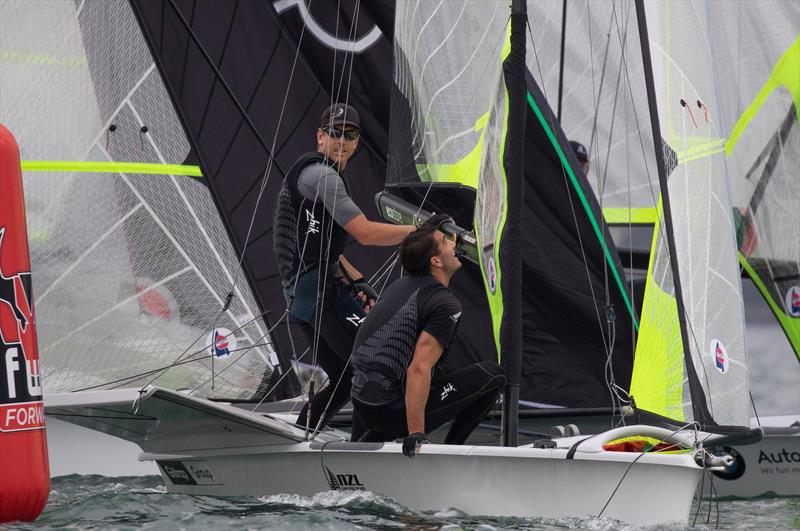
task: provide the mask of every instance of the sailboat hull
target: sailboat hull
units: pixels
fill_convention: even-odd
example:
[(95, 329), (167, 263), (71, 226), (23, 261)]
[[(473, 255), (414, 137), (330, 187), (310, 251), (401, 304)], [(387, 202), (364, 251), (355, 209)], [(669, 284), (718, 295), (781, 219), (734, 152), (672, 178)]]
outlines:
[(205, 456), (203, 452), (177, 459), (151, 454), (142, 457), (158, 461), (168, 491), (193, 495), (258, 496), (286, 493), (309, 495), (328, 490), (365, 490), (383, 494), (410, 508), (426, 511), (458, 510), (477, 515), (524, 517), (605, 516), (637, 524), (653, 524), (676, 521), (687, 522), (695, 486), (702, 472), (689, 455), (646, 455), (630, 466), (638, 454), (604, 452), (592, 453), (576, 452), (574, 459), (567, 459), (568, 449), (512, 448), (426, 445), (414, 460), (403, 456), (399, 444), (303, 443)]
[(404, 457), (398, 443), (348, 443), (326, 432), (311, 442), (304, 440), (304, 432), (285, 420), (151, 386), (141, 392), (137, 389), (49, 395), (48, 411), (63, 420), (131, 441), (144, 450), (138, 460), (156, 461), (169, 491), (178, 493), (219, 496), (259, 496), (283, 493), (309, 495), (328, 490), (366, 490), (386, 495), (415, 510), (436, 511), (454, 508), (475, 515), (530, 517), (605, 516), (639, 524), (687, 521), (696, 486), (703, 471), (690, 453), (671, 454), (612, 452), (603, 450), (603, 443), (636, 433), (667, 439), (691, 446), (691, 439), (662, 429), (645, 426), (621, 428), (590, 437), (582, 436), (547, 441), (554, 448), (426, 445), (414, 460)]
[[(800, 496), (800, 416), (760, 417), (760, 423), (764, 431), (764, 436), (758, 443), (733, 447), (737, 465), (728, 473), (715, 473), (714, 484), (716, 495), (723, 497), (750, 497), (770, 495), (785, 496)], [(706, 483), (703, 494), (708, 496), (710, 488)]]

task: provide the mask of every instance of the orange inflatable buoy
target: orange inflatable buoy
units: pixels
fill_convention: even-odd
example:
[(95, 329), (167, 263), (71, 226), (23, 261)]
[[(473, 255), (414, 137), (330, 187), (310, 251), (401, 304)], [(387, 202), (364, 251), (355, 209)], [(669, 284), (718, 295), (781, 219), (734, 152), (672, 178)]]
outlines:
[(0, 125), (0, 522), (34, 520), (42, 511), (49, 495), (50, 485), (41, 384), (31, 283), (30, 264), (18, 146), (14, 138), (6, 128)]

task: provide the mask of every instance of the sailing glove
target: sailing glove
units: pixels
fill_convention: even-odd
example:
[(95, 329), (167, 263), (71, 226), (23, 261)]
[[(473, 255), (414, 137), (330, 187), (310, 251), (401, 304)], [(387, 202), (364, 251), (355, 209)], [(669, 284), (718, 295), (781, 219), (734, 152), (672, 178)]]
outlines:
[(404, 438), (402, 447), (404, 455), (410, 458), (414, 458), (422, 444), (430, 442), (425, 433), (419, 432), (410, 434)]
[(453, 223), (452, 217), (446, 214), (434, 214), (425, 221), (421, 226), (429, 226), (438, 229), (445, 223)]
[(378, 294), (372, 286), (362, 277), (362, 278), (355, 280), (351, 282), (351, 287), (353, 291), (353, 294), (357, 296), (359, 292), (363, 292), (367, 299), (365, 302), (368, 303), (371, 301), (374, 302), (378, 300)]

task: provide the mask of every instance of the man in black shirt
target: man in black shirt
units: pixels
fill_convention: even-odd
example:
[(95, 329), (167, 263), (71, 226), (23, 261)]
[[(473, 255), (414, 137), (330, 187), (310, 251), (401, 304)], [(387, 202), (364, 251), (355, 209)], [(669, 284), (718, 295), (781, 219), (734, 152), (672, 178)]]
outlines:
[(308, 340), (313, 355), (304, 358), (322, 367), (329, 378), (328, 385), (313, 396), (300, 413), (297, 423), (313, 431), (324, 427), (328, 421), (349, 400), (351, 373), (347, 363), (358, 327), (378, 296), (362, 275), (342, 254), (349, 234), (363, 245), (389, 246), (398, 244), (414, 227), (369, 221), (350, 197), (347, 184), (342, 175), (357, 147), (360, 134), (360, 121), (357, 111), (352, 106), (337, 103), (324, 111), (316, 134), (317, 150), (301, 156), (288, 171), (277, 198), (273, 223), (273, 249), (277, 260), (289, 312)]
[(404, 437), (403, 452), (412, 458), (421, 443), (427, 442), (426, 431), (435, 429), (450, 420), (454, 420), (445, 440), (446, 444), (462, 444), (492, 406), (505, 382), (501, 368), (494, 362), (481, 362), (454, 372), (447, 372), (440, 363), (456, 332), (461, 313), (461, 305), (448, 288), (450, 278), (462, 266), (456, 255), (455, 242), (437, 229), (437, 224), (447, 220), (442, 215), (434, 218), (406, 237), (400, 247), (400, 260), (407, 274), (387, 288), (358, 331), (351, 363), (353, 374), (352, 397), (354, 408), (354, 425), (362, 425), (370, 430), (365, 434), (354, 426), (352, 440), (388, 440)]

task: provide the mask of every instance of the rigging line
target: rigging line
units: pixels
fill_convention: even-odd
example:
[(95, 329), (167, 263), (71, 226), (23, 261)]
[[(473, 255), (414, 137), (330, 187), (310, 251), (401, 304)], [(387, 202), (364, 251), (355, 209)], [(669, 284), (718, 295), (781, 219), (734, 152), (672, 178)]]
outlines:
[[(205, 346), (202, 350), (196, 351), (189, 356), (173, 364), (163, 366), (143, 372), (83, 388), (75, 389), (68, 392), (80, 392), (108, 386), (112, 389), (118, 388), (123, 384), (130, 381), (145, 377), (165, 369), (197, 362), (202, 362), (207, 357), (205, 353), (209, 346)], [(269, 343), (262, 343), (233, 350), (232, 352), (236, 352), (256, 347), (262, 347), (269, 346)], [(199, 357), (200, 353), (204, 356)]]
[[(208, 244), (207, 246), (212, 253), (228, 281), (233, 283), (233, 278), (224, 261), (219, 253), (217, 246), (212, 244), (211, 238), (181, 186), (179, 186), (177, 179), (173, 174), (169, 176), (175, 188), (183, 201), (193, 220)], [(147, 135), (148, 142), (150, 143), (159, 161), (166, 165), (166, 161), (161, 151), (155, 143), (151, 135)], [(233, 284), (233, 290), (239, 298), (241, 304), (251, 313), (253, 313), (241, 290)], [(130, 101), (128, 105), (138, 123), (143, 126), (144, 122), (134, 106)], [(231, 316), (234, 323), (238, 324), (238, 318), (231, 312)], [(259, 323), (255, 323), (258, 332), (262, 333), (262, 328)], [(245, 330), (245, 334), (252, 344), (252, 339)]]
[[(630, 471), (634, 464), (636, 464), (638, 460), (651, 450), (652, 448), (643, 451), (629, 464), (622, 476), (597, 517), (597, 518), (601, 518), (604, 512), (617, 492), (622, 483)], [(682, 430), (694, 425), (696, 431), (696, 423), (690, 422), (670, 433), (666, 438), (670, 438)]]
[[(334, 199), (333, 204), (329, 217), (331, 221), (327, 230), (327, 242), (325, 246), (320, 246), (318, 261), (319, 265), (316, 290), (316, 304), (314, 316), (314, 320), (312, 350), (312, 364), (317, 365), (318, 348), (321, 337), (321, 326), (325, 308), (325, 303), (323, 299), (325, 295), (329, 273), (330, 263), (330, 251), (332, 243), (332, 233), (336, 222), (333, 216), (335, 215), (336, 203)], [(322, 217), (320, 230), (321, 234), (325, 234), (326, 229), (325, 224), (325, 216)], [(338, 191), (339, 180), (336, 178), (336, 185), (334, 190)], [(317, 187), (317, 197), (319, 197), (319, 189), (320, 183), (318, 180)], [(322, 202), (326, 209), (325, 197)], [(323, 264), (325, 264), (324, 273), (322, 270)], [(328, 258), (323, 263), (323, 257)], [(310, 418), (310, 403), (308, 419)], [(344, 139), (342, 136), (341, 140), (343, 143)], [(320, 292), (320, 283), (322, 289)], [(326, 173), (326, 181), (328, 173)]]
[(557, 116), (557, 121), (561, 124), (562, 112), (563, 79), (564, 70), (565, 56), (566, 19), (567, 15), (567, 0), (562, 0), (562, 24), (561, 29), (560, 50), (559, 73), (558, 95)]
[[(353, 20), (348, 37), (348, 42), (350, 42), (350, 62), (349, 71), (347, 66), (348, 50), (344, 51), (344, 60), (342, 64), (342, 72), (339, 81), (339, 86), (336, 95), (337, 101), (341, 95), (342, 88), (344, 87), (344, 74), (347, 69), (348, 75), (345, 93), (345, 104), (349, 106), (352, 75), (355, 59), (354, 45), (355, 46), (354, 40), (360, 12), (360, 0), (356, 0)], [(334, 58), (333, 79), (335, 82), (335, 60)], [(338, 24), (337, 31), (338, 33)], [(338, 9), (337, 14), (338, 17)]]
[[(633, 110), (634, 120), (641, 150), (645, 171), (649, 185), (647, 187), (654, 205), (659, 205), (654, 193), (652, 177), (649, 170), (648, 158), (646, 152), (645, 144), (639, 124), (638, 112), (636, 106), (636, 102), (633, 96), (632, 84), (627, 63), (626, 54), (622, 53), (623, 65), (627, 83), (628, 91), (631, 97), (630, 102), (630, 106)], [(616, 19), (616, 11), (612, 10), (613, 20), (617, 29), (617, 35), (621, 49), (625, 46), (620, 33), (619, 23)], [(667, 236), (666, 234), (665, 223), (658, 222), (656, 226), (662, 241), (666, 241)], [(653, 138), (653, 143), (660, 142), (663, 151), (663, 143), (660, 138)], [(669, 267), (670, 279), (673, 273)], [(667, 249), (667, 258), (670, 256), (669, 249)], [(643, 313), (646, 308), (642, 308)], [(662, 212), (662, 218), (665, 213)]]
[[(221, 299), (197, 266), (160, 218), (130, 180), (127, 175), (123, 173), (119, 173), (121, 178), (132, 192), (143, 205), (155, 222), (162, 230), (166, 236), (188, 264), (190, 269), (194, 270), (198, 277), (212, 296), (223, 308), (222, 312), (225, 313), (223, 299)], [(113, 160), (103, 147), (97, 146), (109, 160)], [(228, 309), (229, 315), (235, 323), (236, 318), (230, 309)], [(259, 351), (259, 354), (266, 363), (266, 357)], [(219, 318), (219, 315), (214, 321), (214, 326)]]
[(44, 291), (40, 296), (36, 298), (36, 304), (41, 305), (49, 293), (86, 258), (90, 254), (114, 232), (144, 205), (140, 202), (130, 210), (108, 229), (76, 258)]
[[(236, 349), (242, 351), (238, 356), (222, 369), (213, 374), (212, 377), (199, 384), (187, 393), (190, 395), (199, 389), (211, 382), (229, 369), (236, 365), (238, 362), (248, 351), (256, 346), (255, 344), (251, 344), (251, 345), (242, 349)], [(283, 315), (276, 323), (274, 323), (270, 329), (258, 338), (259, 341), (265, 338), (273, 330), (277, 327), (281, 320), (285, 318), (287, 315), (285, 311)], [(203, 357), (198, 360), (202, 361), (206, 358)]]
[[(205, 335), (206, 331), (204, 330), (201, 335), (194, 340), (175, 360), (172, 364), (168, 366), (157, 376), (151, 380), (141, 388), (142, 390), (166, 373), (172, 367), (183, 363), (187, 361), (201, 361), (206, 357), (206, 353), (214, 344), (213, 338), (211, 343), (204, 346), (185, 357), (192, 346), (193, 346)], [(265, 312), (253, 317), (230, 333), (233, 334), (242, 329), (249, 324), (262, 317)], [(245, 348), (245, 352), (261, 345), (255, 342), (247, 336), (251, 346)], [(212, 330), (215, 328), (216, 323), (223, 313), (221, 311), (215, 319), (211, 326)], [(266, 333), (258, 338), (259, 341), (278, 325), (276, 324)], [(283, 315), (278, 321), (283, 320)]]
[(265, 141), (212, 59), (183, 15), (176, 5), (174, 0), (168, 0), (170, 5), (208, 65), (214, 73), (217, 80), (222, 86), (253, 133), (257, 141), (268, 154), (268, 163), (262, 178), (262, 184), (256, 199), (245, 239), (242, 243), (242, 249), (233, 283), (231, 287), (231, 292), (235, 289), (239, 279), (255, 219), (270, 173), (274, 160), (274, 151), (288, 98), (305, 29), (304, 23), (295, 54), (275, 133), (271, 147), (268, 147)]
[[(329, 94), (329, 105), (333, 105), (337, 101), (333, 101), (334, 97), (336, 76), (336, 58), (338, 50), (338, 47), (333, 47), (333, 54), (331, 74), (331, 86)], [(341, 8), (341, 0), (337, 1), (336, 15), (335, 38), (338, 42), (339, 36), (339, 31)], [(344, 63), (346, 64), (346, 54)], [(304, 26), (305, 24), (305, 18), (304, 20)]]
[[(636, 299), (634, 296), (633, 260), (633, 225), (630, 221), (630, 214), (629, 217), (628, 229), (629, 253), (629, 264), (631, 264), (630, 287), (630, 291), (634, 313), (636, 315)], [(630, 158), (630, 142), (625, 142), (625, 156), (627, 189), (627, 204), (630, 210), (631, 204), (631, 181)], [(636, 332), (634, 328), (631, 328), (631, 346), (632, 350), (631, 354), (635, 356), (636, 346)], [(629, 131), (629, 119), (628, 106), (624, 104), (625, 118), (625, 131)], [(627, 93), (626, 102), (628, 97), (631, 97), (630, 92), (630, 87), (624, 84), (623, 89)], [(641, 307), (639, 313), (641, 319)]]
[[(286, 378), (290, 371), (285, 371), (275, 383), (266, 391), (261, 399), (255, 404), (251, 410), (251, 412), (256, 412), (257, 408), (265, 402), (267, 397), (273, 392), (277, 389), (281, 382)], [(301, 361), (304, 356), (310, 351), (310, 348), (306, 348), (300, 355), (295, 358), (296, 361)], [(293, 405), (290, 412), (294, 412), (294, 405)], [(309, 383), (306, 384), (308, 387)], [(288, 318), (287, 321), (288, 324)]]
[(379, 266), (373, 275), (369, 280), (370, 284), (377, 278), (382, 278), (383, 275), (381, 274), (384, 268), (388, 268), (390, 263), (397, 258), (394, 257), (398, 254), (398, 251), (394, 251), (381, 266)]
[[(624, 47), (621, 51), (620, 63), (614, 95), (614, 101), (612, 111), (612, 118), (608, 135), (608, 144), (605, 155), (605, 165), (603, 174), (601, 180), (599, 171), (598, 176), (600, 193), (599, 198), (600, 207), (602, 212), (605, 187), (607, 181), (608, 171), (608, 167), (611, 157), (611, 144), (613, 136), (614, 126), (616, 122), (616, 111), (619, 98), (619, 90), (622, 74), (622, 63), (624, 55)], [(606, 301), (606, 305), (610, 304), (610, 285), (608, 271), (608, 264), (605, 260), (603, 263), (604, 269), (604, 278)], [(623, 42), (627, 42), (627, 26), (625, 26), (623, 38)], [(603, 70), (601, 77), (604, 77), (606, 65), (606, 61), (604, 59)], [(605, 232), (602, 233), (603, 244), (605, 245)], [(615, 8), (612, 1), (612, 13), (615, 13)], [(610, 42), (610, 33), (607, 41)], [(608, 44), (607, 46), (606, 53), (608, 52)]]
[(654, 151), (662, 200), (662, 206), (666, 228), (666, 240), (673, 283), (677, 313), (677, 320), (681, 331), (680, 335), (684, 361), (692, 399), (692, 408), (695, 418), (701, 418), (704, 424), (710, 417), (705, 397), (705, 391), (702, 386), (695, 368), (690, 346), (687, 328), (687, 318), (682, 286), (679, 273), (679, 268), (669, 191), (664, 146), (665, 142), (655, 143), (657, 139), (661, 139), (661, 126), (657, 110), (657, 99), (647, 25), (647, 19), (643, 0), (635, 0), (638, 30), (643, 64), (651, 130), (654, 142)]
[[(298, 261), (298, 270), (294, 275), (294, 279), (291, 292), (293, 294), (289, 297), (288, 306), (294, 305), (294, 299), (298, 282), (301, 275), (302, 268), (305, 268), (305, 254), (310, 233), (310, 230), (306, 230), (303, 244)], [(289, 339), (293, 357), (297, 359), (296, 349), (292, 338), (291, 325), (289, 319), (287, 319), (287, 335)], [(300, 219), (295, 215), (295, 227), (294, 234), (296, 235), (300, 226)], [(320, 178), (317, 182), (317, 187), (315, 197), (313, 201), (315, 205), (319, 195)], [(303, 198), (301, 205), (301, 211), (306, 202), (309, 198)], [(315, 349), (312, 353), (313, 362), (316, 360), (316, 352)], [(283, 379), (290, 371), (288, 369), (279, 381)], [(328, 172), (327, 169), (324, 178), (327, 179)], [(287, 307), (286, 312), (289, 313), (289, 307)], [(319, 298), (317, 293), (315, 301)], [(313, 341), (311, 346), (313, 350)], [(319, 275), (319, 264), (318, 267), (317, 265)], [(268, 393), (263, 396), (268, 396)]]
[[(601, 316), (593, 286), (586, 256), (585, 248), (583, 244), (579, 226), (571, 192), (567, 178), (564, 164), (561, 164), (561, 171), (571, 209), (574, 225), (578, 239), (585, 270), (599, 327), (600, 327), (600, 334), (603, 341), (604, 349), (607, 355), (610, 353), (609, 349), (609, 345), (606, 340), (605, 333)], [(540, 78), (542, 78), (542, 72), (530, 24), (529, 22), (527, 23), (532, 46)], [(547, 101), (547, 96), (542, 87), (543, 95)], [(549, 125), (554, 129), (554, 122)], [(552, 112), (550, 116), (552, 120)]]
[[(395, 264), (397, 263), (399, 258), (396, 252), (391, 256), (395, 257), (387, 267), (386, 271), (379, 276), (374, 277), (370, 280), (370, 284), (376, 285), (383, 280), (382, 286), (386, 287), (385, 286), (393, 271)], [(381, 294), (384, 288), (381, 288), (377, 293)]]
[[(328, 410), (333, 400), (336, 391), (341, 383), (343, 376), (348, 371), (344, 370), (340, 375), (327, 402), (311, 436), (311, 439), (315, 438), (320, 432), (322, 422), (328, 413)], [(379, 292), (376, 304), (380, 298), (385, 287), (398, 260), (395, 260), (390, 269)], [(353, 350), (352, 348), (344, 367), (349, 367), (353, 354)], [(333, 383), (329, 377), (329, 386)], [(310, 416), (310, 410), (309, 412), (309, 418)]]
[[(613, 1), (612, 3), (612, 13), (609, 19), (609, 27), (606, 34), (606, 43), (601, 70), (599, 85), (599, 90), (595, 91), (594, 74), (594, 52), (591, 38), (589, 42), (592, 61), (592, 80), (593, 94), (594, 112), (592, 120), (592, 129), (590, 134), (589, 147), (589, 153), (596, 153), (597, 144), (596, 144), (598, 132), (598, 122), (600, 103), (602, 99), (603, 89), (605, 81), (605, 75), (608, 63), (611, 35), (611, 30), (613, 19)], [(587, 3), (587, 14), (589, 9), (589, 3)], [(589, 27), (591, 31), (591, 23)], [(600, 199), (602, 202), (602, 195)]]

